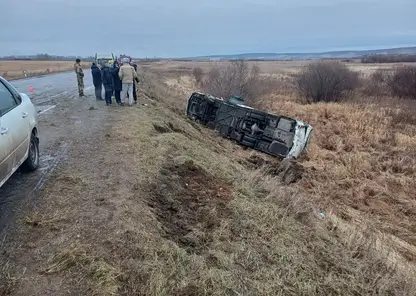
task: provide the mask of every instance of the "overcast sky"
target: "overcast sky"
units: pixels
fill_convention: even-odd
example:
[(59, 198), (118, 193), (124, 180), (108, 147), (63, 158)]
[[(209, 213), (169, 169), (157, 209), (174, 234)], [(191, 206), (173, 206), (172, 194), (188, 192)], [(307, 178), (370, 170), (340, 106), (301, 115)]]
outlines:
[(416, 45), (416, 0), (112, 0), (1, 0), (0, 55), (48, 53), (62, 55), (93, 55), (97, 52), (125, 53), (138, 57), (174, 57), (255, 52), (311, 52), (350, 49), (369, 49)]

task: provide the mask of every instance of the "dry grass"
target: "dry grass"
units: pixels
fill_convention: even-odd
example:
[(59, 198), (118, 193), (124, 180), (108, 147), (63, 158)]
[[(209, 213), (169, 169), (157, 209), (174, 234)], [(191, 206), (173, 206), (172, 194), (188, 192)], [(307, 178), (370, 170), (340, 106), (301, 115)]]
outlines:
[[(151, 141), (145, 139), (151, 134), (137, 137), (139, 151), (146, 151), (153, 146), (151, 154), (142, 159), (140, 167), (153, 174), (138, 187), (150, 188), (147, 194), (151, 208), (149, 215), (150, 220), (156, 219), (159, 235), (150, 228), (140, 231), (140, 222), (129, 234), (132, 249), (139, 250), (142, 267), (131, 268), (127, 274), (128, 282), (121, 284), (127, 295), (287, 295), (352, 295), (356, 293), (369, 294), (377, 292), (382, 295), (410, 295), (414, 284), (412, 275), (387, 262), (387, 254), (378, 254), (373, 247), (372, 231), (366, 237), (346, 235), (342, 222), (335, 223), (327, 213), (327, 219), (319, 219), (318, 206), (310, 202), (297, 186), (285, 186), (279, 183), (279, 179), (265, 172), (265, 168), (251, 169), (245, 163), (251, 155), (230, 143), (220, 141), (209, 130), (201, 130), (182, 119), (182, 110), (176, 114), (176, 105), (184, 107), (184, 102), (174, 95), (165, 97), (166, 88), (157, 82), (156, 77), (152, 77), (152, 97), (164, 101), (160, 109), (150, 117), (160, 125), (158, 114), (164, 114), (163, 121), (175, 126), (175, 130), (157, 128), (159, 134), (153, 136)], [(224, 201), (221, 190), (228, 191), (228, 184), (232, 184), (233, 194)], [(193, 168), (192, 173), (195, 179), (187, 179), (191, 174), (186, 173), (190, 163)], [(214, 182), (219, 193), (214, 192), (209, 182)], [(141, 123), (141, 131), (147, 130)], [(142, 282), (137, 284), (138, 277)]]
[[(27, 76), (34, 76), (46, 74), (53, 73), (68, 71), (73, 70), (74, 61), (18, 61), (20, 60), (15, 61), (1, 60), (0, 63), (0, 75), (7, 79), (14, 79), (26, 77), (24, 71), (26, 71)], [(90, 63), (83, 63), (86, 67), (90, 65)]]
[(365, 100), (358, 98), (350, 102), (307, 105), (298, 104), (296, 97), (290, 91), (290, 83), (276, 80), (278, 92), (274, 95), (259, 99), (264, 109), (298, 118), (313, 125), (315, 129), (313, 138), (307, 158), (303, 163), (309, 172), (310, 179), (305, 179), (299, 184), (305, 194), (313, 197), (320, 207), (333, 209), (341, 216), (349, 221), (362, 213), (370, 222), (374, 222), (380, 230), (404, 240), (408, 245), (403, 252), (408, 258), (414, 260), (416, 255), (412, 246), (416, 245), (415, 196), (413, 190), (416, 186), (415, 180), (416, 168), (414, 144), (416, 144), (415, 105), (411, 100), (400, 100), (389, 98), (381, 98)]
[[(295, 97), (286, 89), (268, 100), (263, 100), (271, 110), (301, 119), (312, 124), (315, 128), (314, 136), (307, 159), (303, 162), (308, 178), (304, 178), (297, 186), (297, 190), (314, 202), (315, 207), (333, 213), (327, 216), (338, 224), (337, 228), (342, 229), (344, 235), (349, 232), (368, 233), (367, 226), (375, 240), (365, 241), (361, 243), (370, 245), (369, 249), (377, 249), (388, 258), (405, 269), (416, 259), (415, 240), (415, 196), (412, 188), (415, 188), (415, 157), (413, 148), (416, 133), (414, 125), (404, 115), (401, 119), (391, 114), (404, 114), (410, 105), (395, 100), (395, 106), (390, 103), (383, 107), (379, 104), (335, 103), (306, 106), (296, 103)], [(178, 92), (191, 91), (190, 85), (182, 85)], [(188, 81), (183, 74), (178, 81)], [(252, 188), (259, 188), (258, 183), (254, 182)], [(348, 242), (349, 247), (354, 247), (354, 243)]]
[[(222, 67), (227, 65), (228, 61), (169, 61), (149, 62), (141, 61), (139, 64), (147, 68), (151, 67), (153, 71), (160, 71), (166, 74), (191, 73), (192, 69), (196, 67), (201, 68), (206, 73), (215, 66)], [(276, 75), (297, 73), (306, 65), (310, 64), (313, 61), (248, 61), (249, 68), (256, 64), (259, 68), (261, 73)], [(346, 63), (347, 67), (364, 75), (368, 75), (379, 69), (389, 69), (394, 66), (406, 64), (413, 65), (416, 63), (402, 63), (380, 64), (364, 64), (355, 62), (353, 63)]]
[[(77, 163), (61, 169), (57, 180), (48, 183), (42, 198), (44, 205), (23, 221), (28, 232), (23, 237), (31, 242), (32, 248), (22, 248), (20, 261), (15, 259), (10, 279), (22, 265), (28, 268), (26, 280), (19, 280), (14, 287), (16, 294), (36, 289), (39, 295), (61, 295), (65, 292), (80, 295), (401, 295), (416, 295), (415, 264), (411, 260), (413, 244), (411, 215), (399, 210), (412, 211), (411, 160), (402, 157), (410, 155), (415, 131), (410, 125), (402, 136), (395, 135), (396, 146), (391, 147), (389, 116), (383, 117), (377, 106), (348, 104), (298, 105), (288, 88), (279, 91), (270, 106), (285, 114), (295, 116), (314, 125), (315, 133), (308, 156), (302, 163), (305, 172), (299, 181), (286, 186), (277, 160), (237, 146), (216, 136), (214, 132), (187, 120), (184, 115), (186, 100), (193, 87), (193, 80), (183, 72), (177, 78), (170, 72), (148, 69), (138, 97), (148, 104), (137, 108), (113, 109), (103, 129), (105, 133), (89, 139), (73, 153)], [(391, 164), (405, 171), (393, 172)], [(378, 207), (388, 200), (388, 208)], [(57, 285), (54, 290), (47, 285)], [(397, 231), (392, 234), (388, 227)]]
[(118, 280), (122, 275), (116, 268), (104, 261), (102, 258), (91, 255), (86, 251), (87, 247), (76, 245), (71, 245), (59, 253), (52, 256), (46, 263), (44, 267), (40, 272), (42, 274), (49, 275), (73, 269), (79, 270), (89, 278), (90, 292), (91, 294), (100, 295), (117, 295), (118, 285)]
[(279, 90), (279, 94), (260, 100), (266, 109), (298, 118), (312, 124), (315, 129), (307, 160), (303, 164), (309, 170), (310, 180), (303, 180), (300, 184), (306, 194), (312, 196), (319, 206), (335, 209), (337, 213), (346, 219), (351, 220), (360, 213), (376, 224), (381, 231), (395, 236), (405, 241), (406, 248), (400, 248), (409, 259), (414, 260), (416, 255), (413, 247), (416, 243), (415, 229), (415, 195), (413, 190), (416, 186), (414, 177), (416, 173), (415, 152), (414, 147), (416, 143), (415, 106), (413, 101), (377, 98), (364, 103), (358, 97), (354, 102), (319, 104), (307, 106), (299, 104), (293, 94)]
[[(413, 147), (416, 133), (416, 127), (411, 125), (405, 125), (404, 129), (399, 128), (394, 122), (388, 111), (377, 106), (367, 106), (348, 104), (332, 104), (304, 106), (290, 101), (276, 103), (275, 108), (279, 108), (280, 112), (293, 115), (312, 124), (315, 129), (314, 138), (310, 145), (308, 157), (304, 164), (311, 172), (309, 180), (303, 182), (302, 187), (321, 204), (326, 207), (335, 206), (341, 211), (349, 212), (351, 208), (363, 213), (371, 220), (376, 221), (383, 230), (398, 236), (412, 244), (416, 243), (414, 218), (416, 213), (413, 189), (416, 185), (414, 179), (416, 163)], [(349, 220), (353, 218), (346, 214)]]
[(12, 291), (13, 287), (18, 283), (17, 279), (12, 275), (10, 269), (9, 262), (2, 262), (2, 264), (0, 270), (0, 295), (9, 295)]
[[(151, 260), (150, 269), (145, 271), (148, 286), (138, 286), (128, 292), (149, 295), (230, 295), (238, 293), (254, 295), (329, 295), (333, 294), (352, 295), (356, 293), (369, 294), (377, 292), (382, 295), (411, 295), (414, 287), (414, 270), (410, 263), (394, 250), (394, 246), (388, 245), (383, 235), (377, 233), (377, 228), (368, 223), (363, 227), (341, 220), (330, 212), (331, 207), (310, 202), (309, 194), (303, 190), (303, 186), (282, 186), (277, 179), (260, 168), (253, 170), (242, 164), (250, 155), (229, 143), (221, 143), (220, 148), (209, 131), (203, 131), (203, 139), (191, 128), (193, 141), (179, 133), (162, 133), (152, 146), (159, 147), (164, 151), (154, 150), (152, 160), (158, 159), (159, 164), (153, 162), (148, 168), (163, 170), (163, 164), (175, 163), (180, 166), (191, 159), (202, 170), (219, 178), (217, 184), (223, 180), (232, 183), (235, 189), (234, 198), (225, 204), (228, 214), (209, 229), (201, 230), (199, 222), (187, 225), (189, 233), (185, 239), (181, 236), (172, 238), (172, 234), (162, 222), (162, 234), (169, 233), (170, 240), (186, 243), (177, 247), (155, 243), (162, 252)], [(153, 77), (153, 90), (159, 92), (150, 96), (166, 101), (173, 112), (176, 104), (183, 105), (174, 94), (169, 101), (163, 86), (156, 84), (157, 79)], [(177, 212), (186, 215), (187, 210), (170, 205), (161, 217), (165, 217)], [(172, 203), (180, 198), (177, 191), (168, 190), (163, 196)], [(201, 251), (198, 244), (197, 252), (189, 251), (189, 244), (194, 245), (202, 240), (206, 249)], [(164, 119), (179, 125), (182, 121), (168, 112)], [(165, 184), (170, 189), (169, 180), (155, 177), (156, 185)], [(326, 211), (326, 219), (320, 220), (318, 214), (320, 208)], [(224, 211), (224, 206), (211, 209), (218, 215), (219, 210)], [(152, 253), (146, 253), (144, 258), (152, 258)], [(187, 222), (186, 216), (176, 221)], [(144, 275), (133, 274), (133, 279)], [(161, 155), (169, 155), (167, 161)], [(228, 159), (227, 154), (235, 156)], [(185, 125), (182, 130), (188, 131)], [(311, 168), (305, 165), (310, 173)], [(379, 244), (384, 252), (378, 249)]]

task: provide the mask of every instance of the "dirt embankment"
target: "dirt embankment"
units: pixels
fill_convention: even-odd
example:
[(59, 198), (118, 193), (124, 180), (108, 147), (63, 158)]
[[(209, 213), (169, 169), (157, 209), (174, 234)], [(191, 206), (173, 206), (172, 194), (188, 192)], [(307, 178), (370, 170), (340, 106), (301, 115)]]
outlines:
[(164, 75), (147, 73), (146, 82), (139, 91), (139, 100), (147, 104), (132, 108), (113, 108), (99, 131), (92, 135), (75, 135), (77, 142), (54, 178), (49, 180), (35, 205), (28, 206), (25, 213), (16, 222), (19, 228), (5, 241), (0, 259), (2, 263), (0, 294), (10, 295), (358, 295), (374, 294), (385, 295), (412, 295), (416, 289), (411, 267), (394, 266), (368, 244), (371, 236), (348, 236), (330, 219), (321, 218), (318, 208), (299, 192), (295, 184), (312, 173), (308, 168), (291, 170), (292, 164), (281, 165), (274, 159), (242, 148), (183, 118), (186, 98), (169, 90)]

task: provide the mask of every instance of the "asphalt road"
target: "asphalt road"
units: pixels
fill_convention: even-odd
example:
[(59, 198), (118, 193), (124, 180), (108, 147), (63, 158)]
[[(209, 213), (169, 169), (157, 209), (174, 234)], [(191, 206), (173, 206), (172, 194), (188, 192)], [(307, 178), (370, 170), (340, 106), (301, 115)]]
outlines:
[[(18, 91), (28, 94), (29, 96), (36, 105), (41, 105), (48, 104), (53, 101), (60, 98), (76, 97), (78, 95), (76, 74), (73, 72), (60, 73), (47, 75), (28, 78), (10, 81), (12, 85), (16, 87)], [(84, 87), (88, 93), (93, 88), (91, 70), (84, 70)], [(33, 92), (29, 92), (31, 87), (33, 88)]]
[[(39, 118), (40, 153), (40, 168), (35, 172), (27, 174), (17, 171), (0, 189), (0, 241), (2, 235), (6, 235), (7, 229), (13, 225), (12, 221), (21, 206), (26, 202), (30, 202), (35, 199), (38, 193), (51, 175), (55, 173), (58, 166), (65, 158), (70, 147), (73, 137), (80, 133), (79, 128), (88, 128), (88, 122), (81, 118), (91, 104), (96, 104), (94, 94), (91, 74), (90, 70), (84, 70), (84, 87), (89, 99), (79, 99), (76, 76), (73, 72), (61, 73), (10, 81), (19, 91), (28, 94), (38, 110)], [(33, 87), (33, 93), (28, 90)]]

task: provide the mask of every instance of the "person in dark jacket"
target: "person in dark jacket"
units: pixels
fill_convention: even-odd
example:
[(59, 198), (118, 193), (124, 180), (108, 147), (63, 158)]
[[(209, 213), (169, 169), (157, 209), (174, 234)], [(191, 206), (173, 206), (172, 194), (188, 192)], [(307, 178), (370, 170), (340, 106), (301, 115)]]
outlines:
[(117, 104), (121, 105), (125, 105), (121, 102), (121, 97), (122, 83), (119, 77), (119, 65), (118, 61), (115, 61), (111, 72), (112, 74), (114, 90), (114, 94)]
[[(133, 92), (134, 104), (137, 104), (137, 99), (136, 86), (136, 82), (138, 82), (138, 80), (136, 80), (133, 84)], [(131, 64), (135, 70), (137, 74), (137, 64), (135, 63), (131, 63)]]
[(105, 92), (105, 97), (106, 105), (108, 106), (112, 104), (112, 100), (113, 86), (113, 81), (111, 72), (109, 66), (108, 62), (106, 62), (101, 71), (102, 71), (102, 81), (104, 86)]
[(101, 71), (98, 67), (95, 62), (93, 62), (91, 68), (91, 75), (92, 73), (93, 82), (95, 90), (95, 95), (97, 100), (103, 100), (102, 97), (102, 78)]

